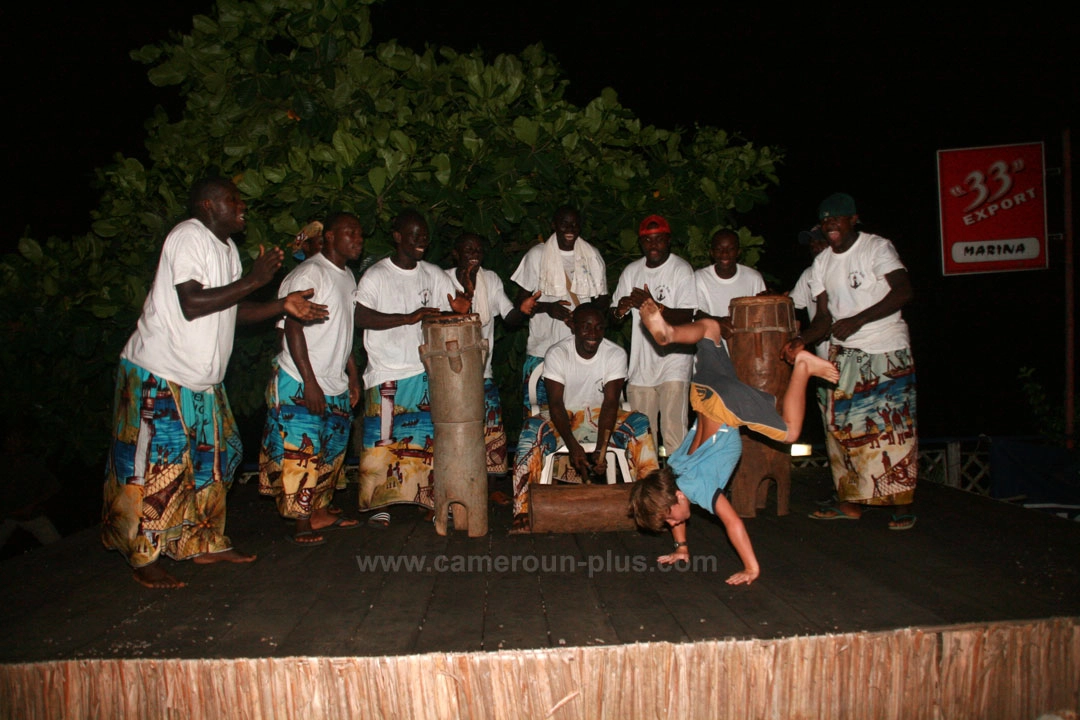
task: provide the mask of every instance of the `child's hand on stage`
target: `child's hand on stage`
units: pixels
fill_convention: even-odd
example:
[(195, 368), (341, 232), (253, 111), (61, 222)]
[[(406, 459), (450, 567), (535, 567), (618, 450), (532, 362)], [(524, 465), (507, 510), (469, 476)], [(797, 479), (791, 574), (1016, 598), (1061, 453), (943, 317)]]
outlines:
[(758, 569), (753, 570), (745, 569), (742, 571), (734, 574), (726, 580), (727, 584), (736, 585), (745, 584), (750, 585), (760, 574), (760, 570)]
[(677, 549), (672, 553), (658, 557), (657, 562), (661, 565), (671, 565), (680, 562), (689, 562), (690, 558), (690, 552), (687, 546), (683, 545)]

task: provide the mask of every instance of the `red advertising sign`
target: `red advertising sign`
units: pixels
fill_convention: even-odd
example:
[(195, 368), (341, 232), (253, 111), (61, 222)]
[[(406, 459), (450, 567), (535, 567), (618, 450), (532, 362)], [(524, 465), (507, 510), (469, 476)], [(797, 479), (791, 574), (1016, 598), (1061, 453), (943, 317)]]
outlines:
[(1043, 269), (1048, 266), (1043, 143), (1020, 144), (938, 151), (938, 179), (944, 275), (949, 275)]

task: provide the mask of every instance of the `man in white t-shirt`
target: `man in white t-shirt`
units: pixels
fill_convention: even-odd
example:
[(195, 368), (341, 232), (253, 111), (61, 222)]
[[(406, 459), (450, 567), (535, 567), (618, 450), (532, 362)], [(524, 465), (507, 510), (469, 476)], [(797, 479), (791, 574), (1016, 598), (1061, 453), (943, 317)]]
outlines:
[(306, 324), (286, 318), (283, 347), (274, 362), (274, 371), (267, 389), (268, 418), (259, 460), (259, 485), (261, 494), (275, 497), (280, 516), (295, 520), (295, 532), (288, 537), (299, 546), (323, 544), (325, 531), (358, 527), (359, 521), (342, 518), (331, 502), (343, 469), (353, 407), (359, 400), (362, 387), (353, 353), (355, 276), (346, 264), (359, 258), (363, 249), (363, 233), (359, 220), (351, 213), (337, 213), (327, 217), (319, 249), (287, 275), (279, 288), (279, 297), (300, 288), (314, 287), (314, 300), (326, 304), (330, 316), (322, 323)]
[(666, 219), (658, 215), (650, 215), (639, 225), (639, 241), (644, 256), (630, 263), (622, 273), (613, 296), (613, 316), (617, 321), (630, 314), (632, 326), (627, 397), (631, 408), (647, 416), (654, 432), (661, 431), (664, 446), (673, 450), (681, 444), (686, 433), (689, 405), (689, 382), (693, 367), (694, 353), (692, 347), (671, 345), (661, 348), (641, 324), (640, 307), (644, 301), (651, 299), (658, 304), (665, 320), (673, 326), (691, 322), (696, 306), (694, 271), (688, 262), (670, 253), (671, 229)]
[[(515, 515), (514, 528), (523, 530), (527, 524), (529, 484), (539, 481), (544, 459), (565, 443), (572, 467), (579, 479), (606, 472), (606, 447), (625, 448), (633, 481), (658, 468), (655, 445), (645, 415), (620, 409), (620, 399), (627, 372), (627, 357), (625, 351), (604, 337), (606, 313), (599, 307), (589, 304), (580, 306), (572, 314), (573, 336), (552, 346), (545, 355), (543, 375), (548, 382), (549, 413), (531, 417), (525, 422), (519, 439), (514, 468)], [(581, 442), (597, 442), (597, 448), (590, 458), (582, 448)]]
[(502, 475), (507, 472), (507, 446), (498, 386), (493, 380), (492, 363), (494, 352), (494, 318), (502, 316), (508, 327), (516, 328), (533, 312), (539, 293), (524, 297), (518, 308), (507, 298), (501, 278), (493, 271), (483, 268), (484, 252), (482, 238), (472, 233), (466, 233), (457, 238), (452, 255), (456, 266), (445, 270), (455, 289), (472, 301), (471, 311), (480, 317), (482, 335), (487, 341), (489, 350), (484, 372), (486, 469), (489, 474)]
[(237, 323), (267, 320), (286, 314), (309, 322), (327, 317), (325, 306), (309, 302), (313, 289), (298, 291), (270, 302), (248, 302), (245, 297), (271, 280), (284, 258), (280, 248), (261, 249), (250, 273), (241, 277), (240, 255), (229, 235), (244, 230), (246, 206), (233, 182), (220, 178), (209, 178), (195, 183), (190, 192), (191, 219), (179, 223), (166, 237), (157, 271), (136, 329), (122, 351), (117, 381), (116, 414), (105, 480), (102, 540), (106, 547), (123, 553), (133, 568), (136, 581), (150, 588), (176, 588), (186, 585), (157, 563), (162, 555), (178, 560), (191, 558), (196, 564), (252, 562), (256, 556), (238, 552), (225, 535), (225, 497), (243, 452), (223, 384)]
[(392, 234), (395, 248), (392, 255), (372, 265), (359, 280), (356, 292), (355, 324), (362, 329), (368, 364), (363, 374), (364, 392), (363, 454), (360, 465), (360, 509), (367, 510), (398, 503), (412, 503), (434, 507), (433, 449), (434, 429), (431, 418), (427, 375), (418, 352), (423, 341), (421, 323), (424, 317), (445, 311), (468, 312), (470, 301), (457, 293), (443, 269), (422, 260), (429, 244), (428, 224), (416, 210), (402, 211), (393, 221)]
[[(517, 299), (519, 304), (530, 294), (540, 293), (529, 323), (529, 333), (523, 370), (525, 417), (529, 414), (527, 387), (530, 375), (552, 345), (571, 336), (570, 315), (580, 305), (594, 300), (606, 308), (609, 301), (605, 265), (600, 253), (580, 236), (581, 219), (577, 209), (563, 205), (556, 210), (552, 222), (554, 232), (545, 243), (532, 247), (524, 256), (511, 278), (521, 289)], [(547, 408), (547, 391), (543, 380), (537, 386), (537, 398), (541, 407)]]
[[(789, 294), (797, 311), (805, 311), (807, 316), (798, 318), (802, 328), (806, 329), (813, 320), (817, 311), (816, 300), (809, 289), (813, 266), (811, 265), (802, 272)], [(812, 260), (823, 251), (827, 249), (828, 245), (821, 231), (820, 225), (815, 225), (811, 230), (799, 232), (798, 242), (810, 250)], [(814, 377), (810, 382), (810, 386), (817, 402), (824, 428), (828, 423), (825, 413), (827, 405), (827, 393), (831, 391), (832, 386)], [(811, 348), (818, 357), (828, 359), (830, 344), (826, 341), (820, 341)]]
[(758, 270), (737, 263), (741, 250), (738, 234), (730, 230), (719, 230), (712, 238), (710, 254), (714, 264), (696, 271), (695, 276), (698, 309), (695, 317), (711, 317), (720, 323), (722, 335), (725, 340), (731, 336), (733, 330), (730, 315), (730, 303), (734, 298), (755, 296), (767, 290), (763, 278)]
[(866, 506), (894, 506), (894, 513), (888, 527), (893, 530), (909, 530), (917, 520), (911, 510), (918, 469), (915, 392), (916, 380), (908, 330), (900, 309), (914, 297), (909, 276), (892, 243), (884, 238), (856, 230), (859, 219), (852, 196), (838, 192), (822, 201), (818, 212), (822, 231), (830, 247), (814, 259), (809, 288), (818, 305), (811, 327), (787, 344), (784, 352), (790, 359), (797, 351), (827, 337), (831, 340), (830, 357), (840, 369), (840, 380), (827, 399), (827, 445), (839, 502), (833, 507), (825, 507), (810, 516), (819, 520), (858, 520)]
[[(801, 274), (789, 294), (797, 311), (802, 310), (806, 311), (808, 320), (812, 323), (817, 311), (816, 299), (812, 294), (810, 288), (810, 280), (813, 268), (811, 263)], [(820, 226), (817, 225), (808, 231), (801, 231), (798, 236), (798, 242), (809, 249), (811, 256), (811, 261), (824, 250), (828, 248), (828, 244), (823, 235)], [(828, 358), (828, 342), (820, 342), (812, 349), (819, 357)]]

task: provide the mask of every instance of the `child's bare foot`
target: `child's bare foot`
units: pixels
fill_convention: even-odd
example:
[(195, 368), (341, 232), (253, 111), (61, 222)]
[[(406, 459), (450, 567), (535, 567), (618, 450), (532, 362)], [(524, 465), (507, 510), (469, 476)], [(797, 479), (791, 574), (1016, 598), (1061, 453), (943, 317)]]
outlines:
[(663, 318), (662, 314), (659, 308), (652, 299), (647, 299), (641, 304), (640, 311), (642, 321), (650, 332), (657, 343), (662, 345), (667, 344), (670, 340), (672, 328)]
[(193, 562), (197, 564), (214, 564), (223, 562), (232, 563), (249, 563), (255, 561), (257, 556), (253, 554), (242, 553), (234, 549), (231, 549), (219, 552), (203, 554), (193, 558)]
[(172, 589), (185, 587), (186, 583), (177, 579), (162, 568), (157, 562), (145, 566), (133, 569), (133, 575), (135, 580), (142, 585), (148, 588), (155, 589)]
[(750, 585), (760, 574), (760, 569), (751, 570), (747, 568), (742, 571), (734, 574), (726, 580), (727, 584), (736, 585), (745, 584)]
[(806, 350), (802, 350), (797, 354), (793, 365), (804, 363), (810, 375), (818, 377), (833, 383), (837, 382), (839, 378), (839, 371), (833, 363), (814, 354)]

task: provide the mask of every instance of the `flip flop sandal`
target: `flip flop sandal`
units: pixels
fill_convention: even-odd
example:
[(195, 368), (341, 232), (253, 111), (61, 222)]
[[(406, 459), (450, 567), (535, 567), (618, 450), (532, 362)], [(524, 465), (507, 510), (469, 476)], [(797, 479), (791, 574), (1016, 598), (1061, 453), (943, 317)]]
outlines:
[(897, 515), (893, 514), (888, 528), (894, 531), (904, 531), (912, 529), (915, 525), (917, 521), (917, 516), (912, 514)]
[(389, 512), (377, 512), (367, 519), (367, 525), (372, 528), (385, 529), (389, 527), (391, 519)]
[[(343, 509), (334, 505), (330, 505), (326, 507), (328, 514), (336, 517), (339, 516), (343, 513)], [(287, 523), (295, 523), (297, 518), (284, 517), (280, 517), (281, 520)]]
[(336, 516), (334, 521), (332, 524), (317, 529), (313, 529), (315, 533), (321, 533), (329, 531), (342, 530), (350, 530), (360, 527), (360, 521), (353, 521), (350, 523), (349, 519), (340, 516)]
[[(432, 508), (425, 516), (425, 518), (433, 523), (435, 522), (435, 512)], [(452, 506), (447, 509), (447, 521), (451, 523), (453, 522), (453, 508)]]
[[(838, 507), (832, 506), (823, 506), (818, 510), (808, 515), (809, 518), (822, 521), (845, 520), (859, 520), (860, 518), (842, 512)], [(834, 512), (834, 515), (826, 515), (822, 513)]]
[[(313, 531), (302, 531), (292, 535), (285, 536), (288, 541), (299, 546), (316, 546), (324, 544), (326, 540), (319, 532)], [(304, 541), (300, 538), (317, 537), (317, 540)]]

